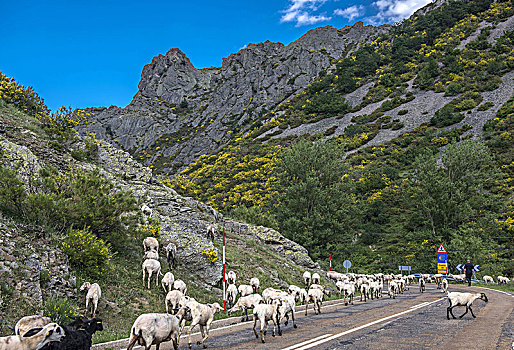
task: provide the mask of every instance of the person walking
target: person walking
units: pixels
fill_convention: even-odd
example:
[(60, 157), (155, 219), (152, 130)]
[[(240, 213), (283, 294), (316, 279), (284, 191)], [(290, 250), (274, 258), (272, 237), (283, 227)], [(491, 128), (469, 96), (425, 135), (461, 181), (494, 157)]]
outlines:
[(468, 286), (471, 286), (471, 281), (474, 270), (474, 266), (470, 261), (470, 259), (468, 259), (466, 264), (464, 266), (466, 281), (468, 282)]

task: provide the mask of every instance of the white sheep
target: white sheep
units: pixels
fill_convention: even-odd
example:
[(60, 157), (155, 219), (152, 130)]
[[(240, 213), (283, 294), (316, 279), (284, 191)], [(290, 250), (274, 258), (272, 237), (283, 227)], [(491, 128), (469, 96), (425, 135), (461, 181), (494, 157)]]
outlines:
[(448, 298), (449, 306), (447, 309), (447, 319), (449, 320), (450, 313), (454, 319), (456, 318), (453, 314), (452, 309), (457, 306), (465, 306), (467, 311), (463, 314), (458, 318), (462, 318), (469, 310), (474, 318), (476, 318), (472, 311), (471, 306), (474, 300), (479, 299), (483, 300), (488, 303), (488, 300), (484, 293), (472, 293), (452, 292), (448, 292)]
[(262, 296), (265, 303), (270, 304), (274, 301), (273, 300), (279, 299), (284, 296), (288, 295), (288, 293), (280, 290), (269, 287), (270, 288), (266, 288), (262, 293)]
[(287, 294), (280, 298), (281, 304), (279, 307), (278, 314), (278, 322), (282, 321), (282, 320), (285, 316), (286, 320), (284, 324), (286, 326), (287, 326), (289, 318), (289, 313), (291, 316), (292, 321), (293, 325), (293, 328), (297, 328), (297, 326), (295, 322), (295, 316), (294, 318), (296, 304), (295, 297), (291, 295)]
[(361, 295), (360, 297), (360, 301), (362, 301), (363, 296), (364, 298), (364, 303), (369, 298), (370, 286), (367, 281), (366, 283), (362, 283), (360, 287), (360, 291)]
[(148, 206), (146, 204), (142, 204), (141, 208), (140, 208), (143, 214), (146, 216), (150, 217), (152, 214), (152, 209)]
[(252, 294), (253, 293), (253, 289), (252, 286), (243, 284), (242, 284), (238, 286), (238, 291), (241, 297), (247, 296)]
[(490, 276), (488, 275), (484, 275), (483, 278), (485, 284), (492, 283), (494, 283), (494, 279)]
[(259, 279), (255, 277), (254, 277), (250, 279), (250, 285), (252, 288), (253, 289), (253, 293), (257, 293), (258, 289), (259, 289), (260, 283)]
[(354, 305), (355, 287), (355, 283), (353, 282), (348, 282), (350, 283), (345, 283), (343, 287), (344, 297), (345, 306), (349, 304), (347, 303), (352, 303), (350, 304)]
[(230, 270), (228, 273), (226, 280), (228, 283), (229, 284), (235, 284), (236, 282), (236, 273), (234, 271)]
[(425, 290), (425, 279), (422, 277), (420, 277), (419, 282), (418, 280), (420, 292), (423, 293)]
[(166, 293), (167, 293), (172, 290), (173, 285), (175, 280), (173, 273), (169, 272), (167, 272), (163, 277), (161, 281), (161, 284), (165, 292)]
[(173, 243), (170, 242), (165, 248), (166, 252), (167, 263), (170, 270), (175, 266), (177, 254), (177, 246)]
[(312, 280), (312, 276), (310, 272), (309, 271), (305, 271), (303, 274), (303, 277), (306, 290), (308, 288), (309, 288), (310, 285)]
[(190, 349), (192, 345), (191, 338), (191, 333), (195, 326), (199, 325), (202, 336), (202, 340), (197, 342), (198, 345), (202, 344), (204, 348), (206, 348), (205, 341), (209, 336), (209, 330), (213, 320), (215, 314), (221, 310), (221, 306), (217, 303), (209, 304), (201, 304), (196, 302), (194, 303), (188, 303), (186, 307), (189, 308), (191, 314), (192, 320), (191, 324), (188, 330), (188, 344)]
[(498, 284), (506, 284), (510, 283), (510, 279), (506, 277), (502, 276), (498, 276), (497, 278)]
[(180, 280), (175, 280), (173, 284), (173, 289), (180, 290), (185, 296), (187, 292), (187, 287), (184, 281)]
[(158, 251), (159, 245), (159, 244), (156, 238), (152, 237), (146, 237), (143, 241), (144, 252), (151, 250)]
[(234, 304), (236, 300), (238, 292), (238, 290), (235, 284), (229, 284), (226, 291), (227, 293), (227, 298), (229, 305), (229, 307), (232, 307)]
[(127, 350), (131, 350), (135, 346), (136, 342), (140, 345), (144, 346), (145, 350), (149, 350), (154, 343), (158, 350), (161, 343), (171, 340), (173, 344), (174, 350), (178, 349), (180, 322), (184, 312), (184, 310), (180, 310), (177, 316), (168, 314), (152, 313), (143, 314), (138, 317), (131, 328), (129, 343)]
[(328, 271), (327, 273), (327, 277), (335, 281), (340, 281), (346, 276), (338, 272), (334, 271)]
[(253, 329), (256, 338), (260, 337), (257, 333), (256, 328), (257, 320), (261, 321), (260, 322), (260, 335), (262, 343), (265, 343), (264, 334), (264, 327), (267, 331), (269, 321), (273, 321), (273, 327), (272, 336), (275, 337), (275, 330), (278, 325), (278, 335), (283, 335), (280, 329), (280, 325), (278, 321), (278, 309), (281, 304), (280, 300), (276, 300), (273, 304), (262, 304), (256, 305), (253, 311), (254, 322)]
[(305, 314), (307, 317), (308, 310), (308, 306), (309, 302), (313, 302), (313, 308), (316, 315), (320, 313), (321, 311), (321, 307), (324, 293), (321, 289), (313, 288), (312, 288), (308, 290), (307, 298), (305, 304)]
[(312, 276), (312, 284), (320, 284), (320, 279), (321, 279), (319, 274), (317, 273), (313, 273)]
[(91, 312), (93, 318), (94, 316), (95, 318), (97, 310), (98, 306), (98, 302), (101, 297), (101, 290), (100, 286), (96, 283), (91, 284), (88, 282), (84, 282), (80, 288), (80, 291), (88, 290), (87, 291), (85, 303), (86, 305), (86, 315), (89, 310), (88, 308), (90, 301), (92, 304), (92, 308)]
[(42, 329), (37, 333), (29, 337), (24, 337), (19, 335), (0, 337), (0, 350), (38, 350), (40, 349), (50, 342), (59, 341), (66, 335), (62, 327), (55, 323), (49, 323), (42, 327)]
[(15, 334), (22, 336), (31, 329), (36, 328), (41, 328), (52, 322), (50, 318), (37, 315), (33, 315), (31, 316), (26, 316), (22, 318), (16, 323), (15, 328)]
[(300, 297), (301, 288), (295, 285), (290, 285), (288, 288), (288, 293), (294, 297), (296, 302), (297, 301), (298, 301)]
[(389, 297), (395, 299), (397, 294), (398, 294), (398, 287), (397, 283), (393, 280), (389, 280), (388, 287), (388, 293)]
[(150, 289), (150, 284), (151, 278), (155, 273), (156, 282), (156, 286), (158, 286), (159, 276), (160, 275), (162, 275), (161, 270), (161, 266), (159, 261), (154, 259), (147, 259), (143, 262), (142, 266), (143, 282), (143, 286), (145, 285), (145, 281), (146, 273), (148, 273), (148, 289)]
[(178, 310), (182, 300), (183, 297), (184, 299), (184, 295), (181, 291), (177, 290), (172, 290), (167, 293), (165, 301), (166, 313), (169, 313), (168, 305), (170, 305), (171, 309), (173, 315), (174, 311)]
[(445, 293), (447, 292), (448, 288), (448, 280), (445, 278), (443, 278), (442, 283), (442, 292)]
[(306, 300), (307, 300), (308, 294), (306, 290), (302, 288), (299, 293), (299, 300), (300, 304), (305, 304)]
[(159, 255), (157, 251), (155, 250), (149, 250), (145, 252), (143, 259), (150, 259), (159, 260)]
[(241, 296), (236, 303), (232, 308), (227, 311), (229, 315), (238, 311), (243, 311), (243, 316), (241, 321), (248, 321), (248, 309), (254, 309), (259, 303), (263, 302), (263, 298), (258, 294), (252, 294), (245, 296)]

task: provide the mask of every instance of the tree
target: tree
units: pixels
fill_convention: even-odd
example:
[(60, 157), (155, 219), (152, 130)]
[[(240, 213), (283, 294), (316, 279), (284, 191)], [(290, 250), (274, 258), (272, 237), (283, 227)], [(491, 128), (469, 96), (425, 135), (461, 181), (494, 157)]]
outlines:
[(426, 151), (416, 158), (414, 165), (414, 170), (412, 179), (416, 187), (414, 198), (420, 209), (425, 215), (430, 224), (433, 234), (448, 239), (451, 231), (458, 230), (460, 226), (472, 221), (477, 222), (481, 220), (490, 221), (492, 217), (490, 213), (498, 211), (501, 204), (497, 199), (495, 194), (489, 191), (501, 175), (487, 147), (479, 141), (468, 139), (459, 144), (455, 143), (448, 145), (441, 158), (441, 167), (437, 163), (438, 155), (433, 155), (430, 151)]
[(346, 169), (343, 163), (343, 154), (342, 147), (333, 140), (312, 143), (306, 140), (302, 140), (281, 155), (278, 168), (279, 190), (281, 194), (277, 208), (277, 221), (281, 231), (289, 238), (305, 246), (313, 258), (319, 258), (324, 250), (328, 246), (349, 238), (346, 229), (348, 225), (346, 212), (349, 202), (349, 197), (345, 192), (341, 179)]

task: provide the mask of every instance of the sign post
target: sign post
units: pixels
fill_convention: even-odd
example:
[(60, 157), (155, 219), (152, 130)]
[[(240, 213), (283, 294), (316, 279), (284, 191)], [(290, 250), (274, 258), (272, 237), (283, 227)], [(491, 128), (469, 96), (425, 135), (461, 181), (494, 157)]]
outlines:
[(437, 257), (437, 272), (443, 274), (447, 274), (448, 272), (448, 265), (447, 252), (442, 244), (441, 244), (438, 249), (436, 253)]
[(403, 271), (407, 271), (408, 274), (410, 274), (411, 268), (411, 266), (399, 266), (399, 269), (402, 275), (403, 275)]
[(226, 310), (226, 282), (225, 275), (226, 277), (225, 270), (225, 229), (223, 226), (223, 246), (222, 250), (223, 256), (222, 260), (223, 264), (223, 306), (225, 312)]
[(349, 260), (345, 260), (343, 263), (343, 267), (347, 268), (346, 269), (346, 273), (348, 274), (348, 270), (352, 265), (352, 264)]
[(331, 271), (332, 264), (331, 259), (331, 253), (330, 256), (330, 264), (329, 271)]

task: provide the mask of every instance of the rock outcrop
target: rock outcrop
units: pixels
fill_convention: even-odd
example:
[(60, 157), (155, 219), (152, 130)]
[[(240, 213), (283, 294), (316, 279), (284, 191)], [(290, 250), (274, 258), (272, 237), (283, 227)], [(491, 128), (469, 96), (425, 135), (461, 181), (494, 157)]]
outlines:
[(374, 40), (378, 35), (387, 31), (389, 26), (385, 25), (380, 27), (366, 26), (360, 22), (339, 30), (330, 26), (318, 28), (310, 31), (300, 38), (286, 46), (280, 43), (267, 42), (251, 45), (224, 59), (221, 68), (196, 69), (183, 52), (176, 48), (154, 58), (143, 70), (138, 91), (128, 107), (91, 108), (95, 118), (86, 126), (80, 129), (81, 134), (94, 133), (98, 139), (105, 140), (131, 153), (144, 165), (153, 165), (164, 172), (174, 172), (188, 164), (203, 154), (222, 146), (230, 140), (235, 132), (247, 130), (258, 117), (300, 91), (321, 73), (330, 70), (336, 60), (362, 44)]

